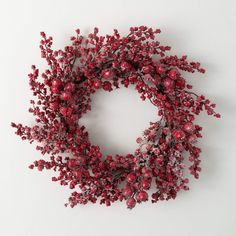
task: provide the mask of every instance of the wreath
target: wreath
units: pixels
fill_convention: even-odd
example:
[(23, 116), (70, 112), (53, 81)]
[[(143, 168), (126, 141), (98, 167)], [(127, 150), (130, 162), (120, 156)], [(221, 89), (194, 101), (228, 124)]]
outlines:
[[(53, 169), (57, 174), (52, 180), (73, 189), (66, 205), (73, 207), (78, 204), (83, 204), (99, 202), (108, 206), (117, 201), (126, 201), (127, 207), (131, 209), (137, 204), (150, 200), (154, 203), (160, 200), (175, 199), (178, 192), (182, 190), (188, 190), (189, 179), (185, 177), (184, 169), (188, 168), (191, 175), (198, 179), (201, 170), (199, 157), (201, 152), (200, 148), (196, 146), (196, 141), (202, 137), (201, 133), (202, 127), (194, 123), (195, 118), (201, 111), (206, 110), (207, 114), (219, 118), (220, 114), (214, 112), (215, 104), (204, 96), (192, 92), (192, 87), (181, 74), (181, 70), (192, 73), (197, 72), (204, 73), (205, 71), (198, 62), (189, 62), (186, 56), (166, 55), (171, 48), (160, 44), (155, 37), (162, 31), (144, 26), (139, 27), (131, 27), (128, 36), (122, 37), (116, 28), (112, 35), (100, 36), (97, 28), (85, 37), (77, 28), (75, 36), (70, 37), (71, 43), (63, 49), (53, 50), (52, 45), (53, 39), (42, 32), (40, 44), (41, 55), (47, 62), (49, 68), (40, 74), (36, 66), (32, 65), (32, 71), (29, 75), (29, 84), (35, 99), (30, 101), (31, 105), (29, 111), (35, 118), (35, 124), (31, 127), (20, 124), (10, 123), (22, 140), (37, 141), (36, 149), (43, 154), (49, 154), (51, 158), (34, 161), (28, 168), (37, 168), (40, 172), (44, 169)], [(125, 155), (104, 156), (101, 152), (99, 146), (92, 144), (89, 140), (89, 134), (85, 127), (78, 122), (82, 115), (91, 110), (91, 95), (100, 89), (109, 92), (122, 86), (127, 87), (134, 85), (142, 100), (148, 99), (158, 110), (157, 122), (151, 122), (149, 127), (144, 131), (142, 137), (137, 138), (138, 147), (134, 153)], [(189, 160), (189, 165), (184, 164), (185, 159)]]

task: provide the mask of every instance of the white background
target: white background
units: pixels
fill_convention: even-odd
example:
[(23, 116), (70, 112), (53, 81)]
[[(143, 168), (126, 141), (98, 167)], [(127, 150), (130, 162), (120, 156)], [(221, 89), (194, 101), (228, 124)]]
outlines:
[[(114, 1), (58, 0), (54, 1), (44, 0), (22, 0), (16, 1), (0, 0), (0, 79), (1, 83), (0, 96), (0, 145), (1, 149), (0, 172), (0, 235), (5, 236), (61, 236), (65, 235), (70, 236), (78, 235), (87, 236), (129, 235), (196, 236), (236, 236), (236, 193), (235, 189), (236, 173), (236, 143), (235, 139), (236, 127), (235, 123), (236, 113), (236, 42), (236, 6), (234, 0), (182, 0), (174, 1), (162, 0), (127, 1), (120, 0)], [(175, 201), (163, 202), (154, 205), (149, 203), (139, 205), (132, 211), (127, 210), (124, 203), (118, 203), (109, 208), (98, 205), (79, 206), (73, 209), (63, 207), (70, 191), (56, 183), (50, 181), (52, 174), (46, 171), (41, 173), (27, 169), (28, 164), (41, 157), (31, 144), (21, 141), (10, 126), (11, 120), (30, 124), (32, 119), (27, 111), (31, 94), (28, 87), (28, 73), (32, 63), (44, 68), (45, 64), (40, 58), (38, 46), (39, 32), (43, 30), (55, 38), (55, 48), (64, 46), (76, 28), (80, 27), (83, 33), (89, 32), (94, 26), (98, 26), (102, 33), (111, 33), (113, 28), (118, 28), (123, 33), (127, 33), (129, 26), (143, 25), (162, 28), (160, 39), (162, 43), (173, 46), (173, 53), (190, 55), (191, 59), (201, 61), (208, 72), (203, 76), (197, 75), (189, 77), (197, 92), (205, 94), (218, 104), (217, 110), (222, 114), (222, 119), (218, 120), (204, 114), (198, 120), (204, 128), (204, 137), (199, 144), (203, 150), (202, 157), (202, 173), (199, 181), (192, 180), (190, 186), (192, 191), (180, 193)], [(135, 139), (148, 124), (148, 121), (156, 118), (156, 111), (150, 104), (141, 102), (133, 90), (122, 89), (113, 93), (98, 93), (94, 105), (94, 110), (85, 117), (84, 121), (88, 126), (94, 141), (100, 144), (104, 153), (131, 152), (135, 149)]]

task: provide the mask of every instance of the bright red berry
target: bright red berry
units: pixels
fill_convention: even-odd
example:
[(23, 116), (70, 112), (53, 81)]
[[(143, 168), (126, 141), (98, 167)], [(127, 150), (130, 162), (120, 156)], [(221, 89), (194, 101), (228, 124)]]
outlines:
[(136, 178), (136, 174), (132, 173), (131, 173), (127, 175), (126, 179), (128, 183), (134, 183), (135, 182), (137, 177)]
[(127, 208), (131, 209), (135, 207), (136, 204), (136, 200), (133, 198), (129, 198), (126, 202)]
[(53, 79), (52, 81), (52, 85), (53, 87), (57, 87), (57, 88), (61, 86), (62, 84), (61, 80), (59, 79)]
[(67, 101), (71, 98), (71, 94), (68, 92), (63, 91), (61, 94), (61, 99), (65, 101)]
[(111, 79), (113, 75), (113, 73), (111, 69), (105, 69), (103, 70), (102, 70), (101, 74), (103, 78), (107, 79)]
[(124, 70), (130, 70), (131, 66), (128, 62), (124, 61), (121, 63), (121, 69)]
[(197, 139), (197, 136), (194, 134), (192, 136), (191, 134), (188, 138), (188, 142), (190, 143), (194, 143)]
[(62, 115), (65, 116), (67, 115), (67, 110), (69, 110), (65, 107), (61, 107), (59, 110)]
[(99, 89), (101, 86), (101, 82), (99, 80), (95, 80), (93, 83), (93, 87), (96, 89)]
[(158, 74), (162, 74), (164, 71), (164, 69), (162, 65), (157, 65), (156, 67), (156, 71)]
[(150, 74), (152, 72), (153, 68), (152, 66), (143, 66), (142, 71), (146, 74)]
[(185, 80), (182, 78), (177, 78), (175, 81), (175, 85), (181, 89), (184, 89), (185, 85)]
[(75, 88), (74, 84), (70, 82), (66, 84), (64, 88), (65, 91), (73, 92)]
[(50, 106), (52, 110), (57, 110), (59, 106), (59, 103), (55, 101), (55, 102), (50, 103)]
[(149, 180), (145, 179), (144, 178), (141, 182), (141, 184), (140, 184), (142, 189), (148, 190), (150, 188), (151, 184), (151, 182)]
[(141, 191), (137, 193), (136, 198), (138, 202), (147, 201), (148, 199), (148, 193), (145, 191)]
[(163, 80), (163, 84), (164, 86), (167, 90), (170, 90), (174, 88), (174, 81), (168, 78), (166, 78)]
[(193, 123), (192, 122), (188, 122), (186, 123), (185, 123), (183, 127), (184, 131), (189, 132), (187, 133), (192, 133), (194, 131), (195, 127)]
[(133, 192), (133, 190), (128, 186), (126, 186), (123, 191), (123, 195), (127, 198), (132, 196)]
[(75, 159), (69, 159), (67, 163), (68, 163), (68, 167), (71, 169), (75, 168), (77, 164)]
[(178, 129), (177, 129), (173, 131), (172, 134), (175, 140), (176, 139), (178, 141), (183, 141), (184, 140), (186, 135), (185, 134), (182, 130)]
[(102, 86), (105, 91), (109, 91), (109, 93), (112, 89), (112, 84), (110, 82), (106, 81), (105, 82), (104, 81)]
[(171, 69), (168, 74), (171, 79), (175, 80), (178, 72), (176, 69)]

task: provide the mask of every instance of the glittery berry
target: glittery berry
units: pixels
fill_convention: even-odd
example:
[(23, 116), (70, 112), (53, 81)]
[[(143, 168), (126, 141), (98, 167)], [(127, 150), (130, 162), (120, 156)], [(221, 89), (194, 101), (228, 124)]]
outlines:
[(176, 76), (178, 72), (176, 69), (171, 69), (168, 74), (171, 79), (175, 80), (176, 78)]
[(101, 82), (99, 80), (95, 80), (93, 83), (93, 87), (96, 89), (99, 89), (101, 86)]
[(192, 133), (194, 131), (195, 127), (193, 123), (192, 122), (188, 122), (186, 123), (185, 123), (183, 127), (184, 131), (189, 132), (187, 133)]
[(175, 140), (176, 139), (178, 141), (183, 141), (184, 140), (186, 135), (185, 134), (182, 130), (176, 129), (177, 130), (173, 130), (172, 134)]
[(145, 191), (140, 191), (139, 193), (138, 191), (136, 198), (138, 202), (147, 201), (148, 199), (148, 193)]
[(166, 78), (163, 80), (163, 84), (165, 88), (169, 90), (172, 89), (173, 89), (174, 85), (174, 84), (173, 80), (169, 79), (170, 78)]
[(130, 188), (132, 187), (127, 187), (129, 186), (125, 187), (123, 191), (123, 195), (127, 198), (132, 196), (133, 192), (134, 191)]
[(69, 100), (71, 96), (69, 92), (67, 92), (63, 91), (61, 95), (61, 99), (65, 101)]
[(150, 188), (151, 184), (149, 180), (145, 179), (141, 181), (141, 188), (147, 190)]
[(113, 75), (113, 73), (111, 69), (104, 69), (101, 74), (102, 74), (102, 77), (106, 79), (111, 79)]
[(136, 200), (133, 198), (129, 198), (126, 202), (127, 208), (131, 209), (135, 207), (136, 204)]
[(162, 74), (164, 71), (164, 69), (162, 65), (157, 65), (156, 67), (156, 71), (158, 74)]
[(126, 178), (128, 183), (134, 183), (135, 182), (137, 177), (136, 176), (134, 173), (129, 173), (131, 174), (128, 174)]

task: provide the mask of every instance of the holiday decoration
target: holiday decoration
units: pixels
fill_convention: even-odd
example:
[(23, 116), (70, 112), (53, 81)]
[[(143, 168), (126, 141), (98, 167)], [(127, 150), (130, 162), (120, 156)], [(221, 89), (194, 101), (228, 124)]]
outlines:
[[(150, 200), (154, 203), (160, 200), (175, 199), (178, 192), (189, 189), (188, 184), (189, 180), (183, 173), (185, 168), (189, 169), (190, 174), (197, 178), (201, 170), (199, 157), (202, 150), (195, 144), (201, 136), (202, 127), (194, 122), (195, 118), (201, 111), (206, 110), (207, 114), (219, 118), (219, 114), (214, 111), (215, 105), (203, 95), (199, 95), (192, 91), (192, 87), (180, 72), (197, 72), (204, 73), (205, 71), (198, 62), (189, 62), (186, 55), (179, 57), (167, 54), (171, 47), (162, 45), (155, 39), (161, 30), (141, 26), (139, 27), (131, 27), (128, 36), (122, 37), (116, 29), (112, 35), (100, 36), (97, 28), (86, 37), (81, 35), (79, 29), (76, 30), (76, 35), (71, 37), (71, 43), (63, 49), (57, 50), (52, 49), (52, 37), (47, 37), (45, 33), (41, 32), (42, 39), (40, 43), (41, 56), (47, 61), (48, 69), (41, 73), (33, 64), (32, 71), (29, 75), (29, 84), (35, 99), (30, 101), (31, 105), (29, 111), (35, 118), (36, 123), (33, 127), (12, 123), (17, 135), (31, 143), (37, 141), (36, 150), (51, 157), (35, 161), (28, 168), (40, 170), (49, 169), (53, 170), (58, 174), (51, 179), (58, 182), (62, 185), (68, 185), (72, 192), (66, 205), (73, 207), (78, 204), (83, 204), (99, 202), (108, 206), (117, 201), (126, 201), (127, 207), (133, 209), (137, 204)], [(127, 88), (131, 85), (134, 85), (142, 100), (149, 100), (157, 109), (157, 120), (151, 124), (144, 132), (142, 137), (137, 138), (138, 147), (135, 152), (124, 155), (104, 156), (101, 152), (99, 147), (89, 141), (89, 135), (85, 127), (79, 124), (79, 119), (87, 112), (91, 110), (91, 95), (98, 90), (110, 92), (123, 86)], [(188, 159), (189, 166), (184, 164), (184, 159)]]

